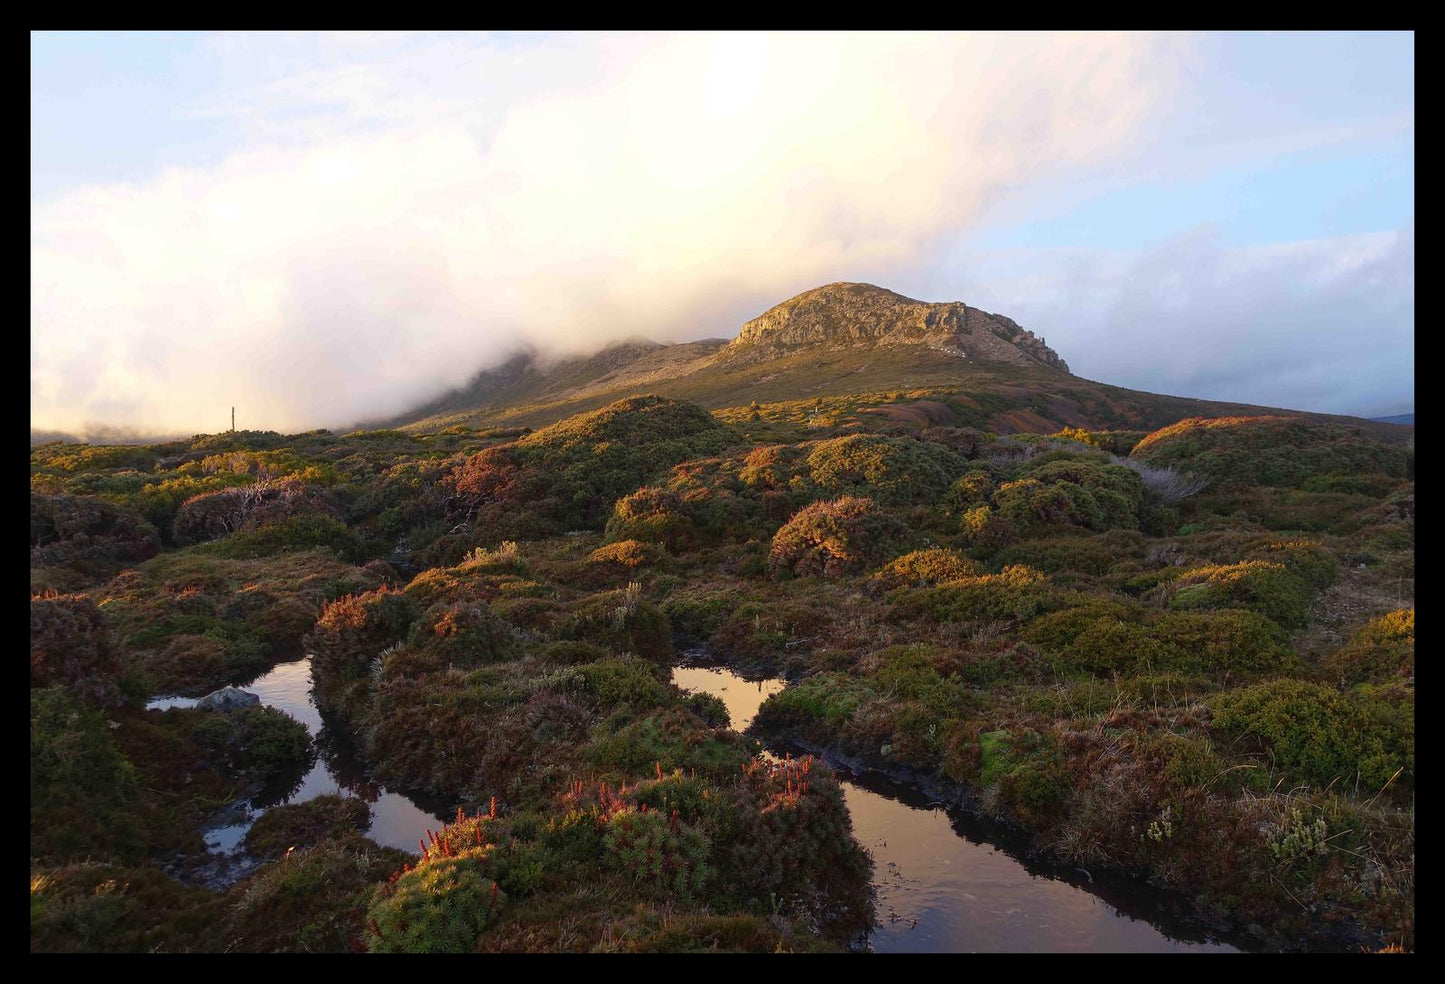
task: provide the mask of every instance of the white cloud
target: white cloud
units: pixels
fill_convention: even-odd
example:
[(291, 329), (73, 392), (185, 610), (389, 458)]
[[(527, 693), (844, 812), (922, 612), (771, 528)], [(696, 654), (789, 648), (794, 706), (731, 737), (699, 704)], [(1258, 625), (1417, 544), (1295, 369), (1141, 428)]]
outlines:
[(576, 352), (631, 334), (678, 339), (730, 333), (745, 317), (798, 290), (836, 279), (891, 281), (993, 199), (1026, 182), (1125, 153), (1168, 99), (1185, 42), (1141, 35), (941, 36), (829, 35), (526, 38), (335, 39), (303, 69), (284, 60), (280, 79), (200, 111), (240, 120), (253, 142), (210, 169), (170, 170), (143, 184), (85, 188), (37, 208), (32, 219), (32, 415), (36, 426), (75, 429), (93, 421), (164, 430), (216, 429), (234, 402), (246, 426), (297, 429), (390, 414), (467, 376), (520, 341)]
[(1141, 390), (1332, 413), (1382, 415), (1413, 410), (1414, 228), (1396, 231), (1263, 246), (1226, 247), (1214, 229), (1204, 226), (1154, 248), (1136, 251), (1024, 250), (955, 257), (953, 267), (967, 272), (959, 277), (940, 272), (927, 279), (927, 290), (944, 297), (952, 293), (977, 306), (1006, 313), (1045, 337), (1081, 376)]

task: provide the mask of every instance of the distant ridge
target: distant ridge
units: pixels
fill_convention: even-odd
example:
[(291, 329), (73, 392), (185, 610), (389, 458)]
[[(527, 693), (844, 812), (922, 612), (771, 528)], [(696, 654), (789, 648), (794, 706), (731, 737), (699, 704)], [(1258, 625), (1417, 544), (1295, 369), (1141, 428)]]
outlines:
[(1372, 421), (1382, 423), (1414, 425), (1414, 412), (1409, 413), (1382, 417), (1368, 418)]
[[(369, 421), (365, 425), (431, 433), (449, 428), (537, 427), (632, 396), (648, 394), (686, 400), (714, 410), (773, 404), (808, 406), (832, 397), (872, 406), (930, 395), (954, 395), (964, 417), (956, 422), (1001, 434), (1020, 432), (1053, 433), (1064, 427), (1150, 431), (1192, 417), (1279, 414), (1280, 408), (1169, 396), (1126, 389), (1072, 375), (1065, 360), (1040, 338), (1007, 317), (958, 302), (922, 302), (867, 283), (835, 283), (805, 291), (770, 308), (741, 326), (736, 338), (665, 344), (637, 337), (616, 343), (588, 356), (557, 359), (525, 348), (503, 363), (477, 373), (469, 383), (395, 418)], [(1363, 418), (1304, 413), (1297, 415), (1363, 427), (1385, 440), (1405, 440), (1409, 432)]]

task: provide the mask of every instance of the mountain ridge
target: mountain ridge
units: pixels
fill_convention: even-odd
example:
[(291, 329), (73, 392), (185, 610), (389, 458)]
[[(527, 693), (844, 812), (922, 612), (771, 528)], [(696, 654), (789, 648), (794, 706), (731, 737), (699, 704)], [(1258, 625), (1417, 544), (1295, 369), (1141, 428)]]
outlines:
[[(971, 406), (973, 424), (999, 433), (1056, 431), (1063, 427), (1154, 429), (1186, 418), (1279, 413), (1282, 408), (1179, 397), (1126, 389), (1076, 376), (1046, 342), (1004, 315), (988, 313), (960, 302), (925, 303), (870, 284), (839, 282), (800, 292), (744, 323), (735, 338), (663, 343), (637, 337), (617, 342), (587, 356), (550, 359), (535, 349), (521, 349), (501, 364), (478, 372), (469, 383), (393, 418), (368, 425), (431, 433), (451, 427), (540, 426), (629, 396), (649, 393), (690, 400), (712, 410), (844, 397), (877, 406), (903, 394), (954, 394)], [(1304, 416), (1400, 432), (1400, 428), (1351, 417), (1286, 410)]]

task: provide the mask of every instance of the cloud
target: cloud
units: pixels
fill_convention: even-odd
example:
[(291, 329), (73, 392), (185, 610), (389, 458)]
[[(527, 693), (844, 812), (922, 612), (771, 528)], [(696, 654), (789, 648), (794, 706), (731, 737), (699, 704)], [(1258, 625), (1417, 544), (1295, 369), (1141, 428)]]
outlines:
[(937, 273), (925, 283), (929, 291), (955, 293), (977, 306), (1006, 313), (1045, 337), (1079, 375), (1135, 389), (1322, 412), (1375, 416), (1413, 411), (1414, 228), (1395, 231), (1262, 246), (1226, 247), (1217, 231), (1205, 225), (1147, 250), (1023, 250), (973, 255), (963, 248), (952, 264), (966, 274)]
[[(246, 143), (214, 167), (167, 170), (146, 183), (87, 187), (35, 207), (32, 218), (32, 417), (38, 427), (79, 430), (94, 422), (160, 431), (220, 428), (235, 403), (241, 425), (282, 429), (340, 425), (401, 411), (526, 343), (571, 353), (635, 334), (670, 339), (725, 335), (766, 306), (814, 284), (850, 278), (892, 283), (995, 199), (1034, 181), (1125, 155), (1166, 105), (1188, 43), (1180, 38), (1132, 35), (689, 35), (664, 36), (346, 38), (306, 40), (302, 56), (272, 44), (280, 74), (260, 87), (190, 108), (236, 124)], [(218, 42), (247, 49), (246, 37)]]

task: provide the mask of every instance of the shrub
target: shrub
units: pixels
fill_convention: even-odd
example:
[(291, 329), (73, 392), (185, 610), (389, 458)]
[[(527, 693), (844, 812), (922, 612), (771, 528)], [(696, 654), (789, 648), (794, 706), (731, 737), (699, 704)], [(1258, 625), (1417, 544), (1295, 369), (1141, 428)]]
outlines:
[(976, 465), (951, 485), (943, 498), (943, 505), (949, 510), (962, 513), (988, 503), (998, 485), (998, 477), (994, 469)]
[(628, 539), (605, 545), (588, 554), (588, 562), (601, 565), (614, 565), (629, 573), (642, 567), (655, 565), (662, 561), (665, 555), (661, 548), (654, 544)]
[(208, 889), (182, 885), (156, 867), (128, 867), (90, 862), (82, 862), (55, 869), (31, 870), (30, 946), (32, 952), (110, 953), (194, 952), (220, 949), (221, 943), (215, 930), (219, 921), (218, 894)]
[(314, 754), (310, 733), (303, 724), (276, 708), (251, 706), (227, 712), (211, 711), (194, 711), (199, 716), (194, 726), (196, 740), (206, 748), (230, 771), (268, 776), (287, 770), (298, 770), (309, 763)]
[[(1280, 679), (1216, 695), (1210, 704), (1214, 712), (1213, 727), (1223, 734), (1251, 738), (1271, 757), (1275, 767), (1294, 779), (1325, 787), (1333, 781), (1353, 782), (1356, 776), (1365, 789), (1380, 789), (1400, 769), (1408, 765), (1406, 743), (1412, 748), (1414, 740), (1384, 721), (1371, 718), (1368, 703), (1349, 699), (1326, 687), (1300, 680)], [(1405, 775), (1404, 782), (1408, 785), (1414, 777)]]
[(358, 562), (366, 557), (366, 548), (339, 518), (321, 512), (290, 516), (229, 535), (206, 548), (218, 556), (233, 558), (258, 558), (285, 551), (327, 547), (343, 560)]
[(355, 679), (367, 673), (374, 658), (384, 649), (405, 638), (420, 614), (417, 604), (405, 593), (385, 588), (357, 595), (347, 595), (327, 605), (303, 645), (312, 655), (312, 669), (321, 675)]
[(981, 505), (967, 511), (962, 518), (960, 531), (969, 547), (983, 554), (991, 554), (1004, 547), (1018, 536), (1018, 528), (1015, 522), (986, 505)]
[(616, 651), (632, 652), (654, 660), (668, 660), (672, 653), (672, 638), (668, 618), (656, 607), (642, 598), (639, 582), (630, 582), (626, 589), (598, 593), (587, 597), (575, 604), (557, 630), (560, 637), (590, 641)]
[(873, 500), (847, 496), (836, 500), (815, 503), (803, 509), (778, 531), (773, 539), (768, 561), (769, 570), (775, 577), (787, 571), (800, 576), (820, 576), (835, 577), (876, 564), (891, 541), (902, 533), (901, 525), (879, 509)]
[(903, 586), (935, 585), (939, 583), (984, 574), (982, 567), (956, 551), (943, 549), (931, 549), (913, 552), (888, 562), (870, 579), (868, 586), (870, 591), (881, 593)]
[(177, 543), (185, 544), (211, 540), (240, 531), (254, 531), (268, 524), (280, 522), (305, 514), (323, 514), (336, 518), (339, 511), (331, 497), (323, 491), (294, 480), (282, 480), (220, 490), (201, 494), (186, 500), (179, 509), (173, 525), (173, 535)]
[(1153, 432), (1136, 445), (1129, 457), (1153, 465), (1180, 466), (1215, 479), (1223, 488), (1257, 485), (1297, 488), (1313, 476), (1337, 474), (1383, 474), (1400, 478), (1406, 475), (1407, 457), (1405, 449), (1368, 439), (1359, 428), (1315, 422), (1300, 417), (1258, 416), (1251, 417), (1191, 418)]
[(139, 855), (140, 833), (128, 808), (139, 792), (134, 769), (115, 747), (104, 717), (77, 702), (61, 687), (30, 690), (30, 857), (62, 859), (111, 855), (129, 858)]
[(855, 434), (821, 442), (813, 447), (806, 460), (809, 481), (823, 495), (864, 494), (883, 504), (930, 503), (937, 500), (966, 466), (965, 458), (940, 445), (907, 438), (893, 438)]
[(247, 831), (243, 842), (247, 851), (259, 856), (278, 858), (294, 848), (309, 847), (331, 837), (341, 837), (368, 829), (372, 811), (364, 800), (329, 793), (300, 803), (275, 806), (265, 812)]
[[(515, 442), (479, 452), (442, 479), (463, 505), (476, 510), (478, 527), (517, 533), (547, 534), (581, 527), (600, 528), (618, 499), (638, 489), (660, 470), (703, 453), (720, 451), (730, 435), (707, 411), (694, 404), (652, 395), (627, 398), (596, 411), (576, 415), (527, 435)], [(533, 525), (528, 531), (517, 529), (520, 520)], [(629, 538), (646, 539), (633, 532)]]
[(994, 556), (993, 561), (1000, 564), (1024, 564), (1049, 573), (1071, 573), (1097, 577), (1108, 573), (1121, 562), (1141, 559), (1145, 556), (1144, 537), (1134, 530), (1116, 529), (1103, 534), (1056, 535), (1017, 542), (1003, 549)]
[(609, 863), (618, 869), (644, 894), (684, 898), (701, 895), (711, 871), (708, 861), (712, 845), (703, 831), (680, 820), (676, 811), (668, 816), (643, 806), (638, 809), (620, 809), (607, 816), (603, 836)]
[(1242, 607), (1257, 611), (1286, 627), (1301, 627), (1306, 621), (1313, 596), (1309, 583), (1284, 564), (1264, 561), (1246, 561), (1236, 564), (1211, 566), (1187, 571), (1177, 576), (1169, 587), (1169, 608), (1176, 609)]
[(1004, 516), (1025, 530), (1071, 525), (1082, 526), (1099, 531), (1137, 527), (1139, 511), (1143, 501), (1143, 482), (1130, 469), (1121, 466), (1085, 460), (1051, 458), (1047, 455), (1032, 460), (1020, 469), (1021, 479), (1003, 484), (992, 496), (993, 506)]
[(91, 577), (105, 577), (122, 567), (141, 562), (155, 555), (160, 549), (159, 536), (154, 526), (127, 510), (93, 497), (64, 495), (44, 496), (32, 494), (30, 500), (30, 562), (32, 567), (66, 567)]
[(1150, 635), (1159, 641), (1162, 651), (1155, 668), (1190, 673), (1202, 672), (1222, 676), (1247, 677), (1280, 672), (1295, 667), (1285, 634), (1277, 624), (1251, 611), (1224, 610), (1215, 612), (1173, 612), (1164, 614), (1148, 627)]
[(100, 705), (114, 706), (125, 702), (121, 679), (126, 669), (119, 647), (113, 643), (106, 618), (89, 598), (77, 596), (31, 599), (30, 606), (30, 687), (65, 686), (77, 695)]
[(1393, 680), (1414, 681), (1414, 609), (1401, 609), (1372, 620), (1354, 634), (1349, 643), (1327, 659), (1325, 665), (1330, 675), (1348, 684), (1367, 682), (1384, 683)]
[(674, 493), (654, 487), (645, 487), (618, 500), (605, 528), (608, 539), (638, 541), (661, 544), (669, 551), (682, 554), (694, 548), (700, 543), (700, 533), (695, 523), (683, 510), (680, 498)]
[(1007, 567), (997, 575), (984, 575), (951, 581), (934, 588), (910, 590), (902, 589), (894, 596), (899, 610), (904, 614), (928, 617), (938, 621), (953, 621), (1027, 619), (1039, 614), (1045, 606), (1047, 579), (1041, 572), (1019, 565)]
[(1295, 667), (1284, 634), (1280, 627), (1257, 613), (1236, 610), (1168, 613), (1147, 624), (1127, 622), (1106, 615), (1087, 625), (1089, 609), (1074, 609), (1038, 620), (1056, 620), (1030, 632), (1031, 638), (1045, 637), (1055, 646), (1076, 626), (1086, 622), (1069, 643), (1055, 649), (1067, 665), (1098, 674), (1176, 672), (1253, 677)]
[(246, 952), (351, 952), (362, 946), (367, 935), (365, 914), (377, 883), (400, 875), (409, 858), (403, 852), (382, 846), (339, 827), (316, 843), (297, 845), (295, 852), (263, 867), (228, 893), (224, 931), (227, 950)]
[(1142, 613), (1117, 600), (1100, 598), (1086, 605), (1067, 608), (1042, 615), (1029, 624), (1023, 632), (1024, 638), (1050, 652), (1061, 652), (1069, 646), (1081, 635), (1097, 623), (1111, 621), (1138, 621)]
[[(769, 899), (838, 900), (864, 899), (872, 864), (852, 835), (852, 826), (841, 788), (827, 767), (810, 756), (778, 762), (752, 761), (745, 766), (738, 788), (740, 802), (734, 835), (729, 839), (727, 861), (718, 867), (732, 883), (732, 889), (744, 897), (766, 903)], [(855, 931), (866, 927), (871, 913), (846, 907), (841, 911), (815, 912), (819, 921), (831, 926), (858, 924)]]
[(412, 626), (407, 647), (440, 666), (473, 667), (505, 660), (511, 657), (515, 649), (515, 632), (507, 622), (495, 615), (485, 603), (456, 602), (431, 606)]
[(602, 707), (608, 708), (625, 703), (639, 711), (665, 705), (671, 698), (671, 690), (661, 676), (658, 668), (648, 661), (636, 658), (620, 657), (596, 662), (580, 667), (579, 673), (585, 690), (594, 697)]
[(420, 863), (404, 872), (394, 882), (380, 887), (367, 911), (368, 943), (371, 952), (438, 953), (471, 953), (481, 933), (494, 922), (507, 897), (487, 872), (487, 861), (493, 847), (489, 844), (462, 848), (441, 856), (428, 856)]
[(1364, 495), (1376, 498), (1384, 498), (1401, 483), (1399, 477), (1383, 474), (1329, 474), (1311, 476), (1302, 483), (1301, 490), (1308, 492), (1341, 493), (1356, 495)]

